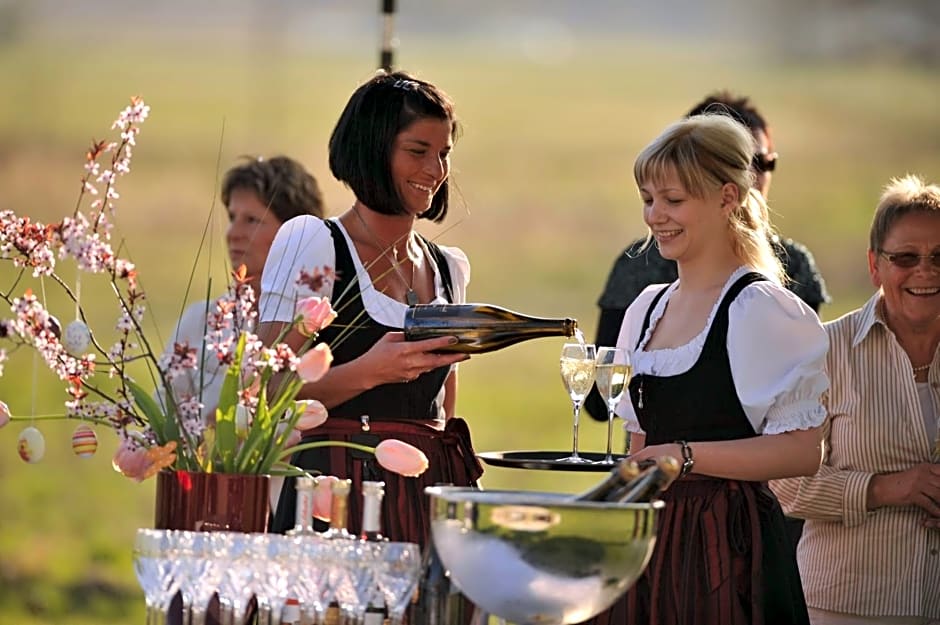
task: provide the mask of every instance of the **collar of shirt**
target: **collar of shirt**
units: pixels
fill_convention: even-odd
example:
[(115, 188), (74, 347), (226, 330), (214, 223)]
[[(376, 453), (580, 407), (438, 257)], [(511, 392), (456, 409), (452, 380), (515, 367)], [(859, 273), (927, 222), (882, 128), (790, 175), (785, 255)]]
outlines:
[(857, 347), (868, 335), (873, 327), (877, 324), (882, 325), (885, 330), (889, 330), (884, 318), (882, 307), (880, 303), (882, 299), (882, 293), (880, 288), (868, 301), (862, 309), (858, 321), (858, 326), (854, 335), (852, 343), (852, 348)]

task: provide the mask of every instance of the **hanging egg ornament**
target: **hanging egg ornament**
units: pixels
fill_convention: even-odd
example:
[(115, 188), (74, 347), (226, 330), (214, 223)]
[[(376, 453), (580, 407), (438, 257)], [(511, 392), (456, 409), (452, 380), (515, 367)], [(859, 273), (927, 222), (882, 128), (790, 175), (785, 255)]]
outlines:
[(81, 319), (76, 319), (69, 323), (66, 327), (63, 334), (62, 342), (68, 353), (77, 358), (86, 352), (91, 343), (91, 334), (87, 325)]
[(18, 452), (22, 460), (30, 464), (39, 462), (43, 458), (45, 451), (45, 443), (43, 435), (37, 428), (31, 426), (24, 429), (20, 434), (18, 438)]
[(77, 426), (72, 436), (72, 448), (75, 455), (81, 458), (89, 458), (96, 453), (98, 442), (95, 431), (88, 425), (83, 423)]
[(49, 315), (47, 324), (49, 329), (57, 339), (61, 339), (62, 331), (61, 324), (55, 316)]

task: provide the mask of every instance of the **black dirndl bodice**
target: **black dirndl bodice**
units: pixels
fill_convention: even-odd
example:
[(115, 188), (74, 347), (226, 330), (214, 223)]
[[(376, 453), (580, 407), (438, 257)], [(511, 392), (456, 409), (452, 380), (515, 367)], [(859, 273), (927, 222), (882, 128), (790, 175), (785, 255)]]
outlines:
[[(361, 481), (382, 479), (386, 484), (383, 511), (384, 534), (392, 540), (424, 543), (427, 536), (429, 507), (423, 487), (443, 483), (465, 486), (474, 484), (483, 471), (473, 451), (468, 427), (462, 418), (451, 418), (442, 431), (425, 424), (439, 418), (437, 398), (451, 369), (447, 366), (424, 373), (412, 382), (379, 385), (329, 409), (329, 418), (323, 425), (306, 433), (301, 443), (322, 440), (342, 440), (373, 446), (385, 438), (395, 438), (419, 447), (429, 458), (429, 469), (418, 478), (406, 478), (382, 469), (371, 454), (336, 447), (320, 448), (298, 452), (290, 463), (307, 470), (354, 480), (348, 507), (350, 532), (358, 533), (361, 523)], [(354, 360), (370, 349), (384, 334), (402, 329), (383, 325), (371, 318), (365, 308), (350, 249), (340, 227), (330, 220), (323, 220), (331, 231), (336, 257), (336, 279), (333, 286), (333, 307), (338, 313), (333, 323), (321, 332), (318, 339), (331, 345), (334, 366)], [(286, 478), (272, 525), (272, 531), (283, 532), (293, 527), (295, 522), (296, 492), (293, 478)], [(447, 300), (454, 300), (450, 270), (444, 255), (433, 242), (422, 239), (423, 246), (437, 266)], [(359, 421), (364, 414), (369, 417), (369, 430), (365, 431)], [(317, 520), (315, 527), (322, 531), (326, 526)]]

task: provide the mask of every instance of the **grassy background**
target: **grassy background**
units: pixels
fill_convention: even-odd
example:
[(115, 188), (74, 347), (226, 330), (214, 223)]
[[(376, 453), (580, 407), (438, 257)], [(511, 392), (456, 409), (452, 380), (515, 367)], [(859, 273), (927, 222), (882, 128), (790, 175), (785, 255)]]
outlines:
[[(940, 110), (935, 106), (940, 80), (935, 72), (893, 65), (806, 65), (779, 63), (748, 50), (652, 42), (579, 41), (569, 56), (541, 64), (511, 48), (470, 44), (459, 47), (424, 37), (399, 52), (397, 63), (439, 84), (455, 98), (465, 129), (452, 158), (459, 197), (444, 228), (424, 229), (442, 243), (462, 246), (474, 263), (470, 298), (538, 315), (576, 317), (589, 338), (595, 333), (596, 299), (615, 256), (628, 240), (644, 232), (630, 168), (637, 151), (706, 92), (726, 86), (752, 95), (773, 123), (781, 159), (771, 197), (780, 230), (811, 247), (835, 301), (822, 312), (828, 319), (860, 305), (871, 294), (864, 263), (867, 227), (881, 186), (892, 176), (914, 171), (936, 180), (940, 165)], [(346, 210), (353, 198), (327, 174), (326, 139), (351, 90), (371, 73), (375, 51), (224, 45), (179, 46), (110, 37), (107, 47), (64, 36), (10, 43), (0, 49), (0, 207), (43, 221), (58, 220), (74, 208), (84, 151), (92, 137), (101, 138), (131, 94), (141, 94), (154, 109), (139, 138), (132, 175), (119, 181), (119, 233), (149, 295), (151, 332), (162, 344), (186, 299), (184, 292), (207, 223), (210, 243), (203, 244), (191, 301), (206, 291), (206, 276), (223, 277), (222, 220), (215, 194), (219, 175), (240, 155), (285, 153), (301, 160), (320, 178), (331, 214)], [(72, 456), (69, 440), (75, 424), (41, 423), (47, 444), (46, 460), (36, 466), (23, 464), (14, 452), (20, 423), (0, 429), (0, 623), (140, 623), (144, 605), (132, 573), (129, 553), (135, 528), (152, 524), (153, 483), (134, 484), (109, 469), (115, 438), (101, 430), (99, 455), (88, 461)], [(476, 358), (462, 366), (459, 412), (469, 418), (478, 450), (566, 448), (570, 440), (570, 407), (557, 373), (559, 341), (545, 339)], [(64, 388), (34, 364), (31, 354), (15, 353), (0, 380), (0, 396), (18, 415), (60, 412)], [(487, 488), (578, 490), (597, 477), (491, 468), (483, 478)], [(83, 284), (84, 300), (95, 328), (112, 326), (118, 310), (100, 285)], [(582, 449), (602, 450), (606, 428), (590, 421), (582, 428)], [(61, 320), (70, 320), (72, 313), (47, 284), (48, 299)], [(0, 287), (7, 291), (13, 275), (4, 267)]]

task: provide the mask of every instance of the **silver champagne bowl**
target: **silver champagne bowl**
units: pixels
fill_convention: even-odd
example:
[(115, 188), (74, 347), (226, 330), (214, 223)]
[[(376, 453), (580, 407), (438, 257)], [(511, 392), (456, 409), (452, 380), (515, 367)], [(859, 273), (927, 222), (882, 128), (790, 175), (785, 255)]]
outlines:
[(457, 587), (481, 609), (514, 623), (525, 625), (561, 625), (581, 622), (606, 609), (635, 582), (648, 563), (655, 541), (656, 516), (664, 503), (628, 504), (571, 501), (571, 495), (517, 491), (489, 491), (463, 487), (428, 487), (425, 492), (430, 496), (432, 517), (431, 530), (433, 541), (443, 563)]

